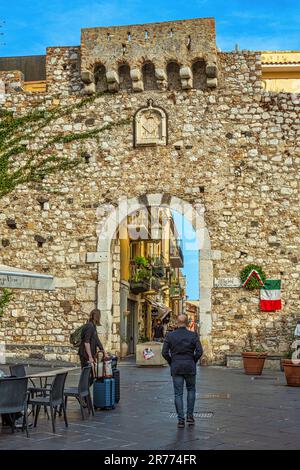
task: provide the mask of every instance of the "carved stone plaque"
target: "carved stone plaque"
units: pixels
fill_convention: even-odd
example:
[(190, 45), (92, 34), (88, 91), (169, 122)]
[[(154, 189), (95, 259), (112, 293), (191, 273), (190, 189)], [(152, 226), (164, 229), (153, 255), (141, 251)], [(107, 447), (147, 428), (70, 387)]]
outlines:
[(157, 107), (153, 105), (153, 101), (150, 99), (148, 102), (148, 106), (138, 110), (135, 116), (134, 123), (134, 143), (135, 147), (138, 146), (146, 146), (167, 145), (167, 116), (165, 112), (162, 108)]
[(238, 278), (215, 278), (214, 281), (214, 287), (219, 288), (237, 288), (241, 287), (242, 284), (240, 279)]

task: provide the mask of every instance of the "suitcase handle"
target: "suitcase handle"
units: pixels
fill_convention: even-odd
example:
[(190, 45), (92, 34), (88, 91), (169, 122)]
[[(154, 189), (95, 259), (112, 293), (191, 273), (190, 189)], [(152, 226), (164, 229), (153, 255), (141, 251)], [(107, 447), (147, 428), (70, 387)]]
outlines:
[(102, 356), (102, 363), (103, 361), (102, 370), (102, 375), (101, 377), (98, 373), (100, 368), (99, 367), (100, 360), (99, 355), (100, 357), (101, 352), (98, 352), (97, 355), (97, 361), (96, 366), (94, 365), (94, 369), (96, 367), (95, 374), (95, 378), (97, 379), (106, 377), (104, 375), (104, 359), (105, 355), (103, 351)]

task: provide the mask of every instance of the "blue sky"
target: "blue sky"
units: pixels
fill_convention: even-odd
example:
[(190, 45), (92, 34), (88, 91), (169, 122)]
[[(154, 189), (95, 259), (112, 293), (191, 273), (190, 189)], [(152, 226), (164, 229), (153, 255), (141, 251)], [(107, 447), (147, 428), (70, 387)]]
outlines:
[(78, 45), (80, 41), (80, 28), (113, 25), (120, 25), (201, 17), (208, 17), (212, 16), (216, 18), (218, 46), (224, 51), (233, 50), (237, 42), (241, 49), (268, 50), (300, 49), (300, 0), (294, 0), (226, 0), (192, 0), (188, 2), (184, 0), (152, 0), (148, 2), (142, 0), (15, 0), (11, 3), (4, 0), (0, 0), (0, 19), (6, 21), (2, 29), (4, 35), (0, 40), (7, 44), (0, 46), (0, 56), (44, 54), (46, 46)]
[(186, 275), (187, 287), (187, 294), (190, 300), (197, 300), (199, 297), (199, 251), (193, 249), (197, 244), (196, 234), (191, 223), (187, 219), (177, 212), (173, 211), (173, 215), (176, 226), (179, 236), (182, 241), (182, 245), (184, 257), (184, 267), (182, 270), (184, 275)]

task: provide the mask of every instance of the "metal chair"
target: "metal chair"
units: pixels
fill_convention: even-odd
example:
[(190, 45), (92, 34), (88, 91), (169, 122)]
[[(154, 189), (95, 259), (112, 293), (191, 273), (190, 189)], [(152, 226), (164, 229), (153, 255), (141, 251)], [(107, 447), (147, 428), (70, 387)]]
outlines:
[(57, 374), (49, 388), (39, 389), (47, 396), (42, 396), (31, 398), (29, 400), (29, 404), (33, 405), (36, 409), (34, 424), (34, 427), (36, 427), (39, 413), (42, 406), (51, 408), (50, 409), (53, 433), (56, 433), (55, 426), (56, 410), (61, 406), (63, 411), (65, 424), (68, 428), (67, 414), (66, 416), (66, 409), (64, 401), (64, 389), (67, 373), (63, 373), (61, 374)]
[(11, 422), (12, 433), (15, 429), (15, 421), (17, 413), (23, 413), (23, 427), (22, 429), (26, 428), (26, 434), (29, 438), (28, 425), (27, 404), (29, 396), (29, 392), (27, 391), (28, 379), (26, 378), (5, 378), (0, 380), (0, 415), (12, 415)]
[(78, 385), (78, 387), (74, 387), (66, 388), (64, 392), (65, 402), (65, 406), (67, 409), (67, 403), (68, 397), (73, 397), (77, 399), (80, 405), (81, 413), (83, 421), (84, 417), (83, 402), (85, 398), (89, 414), (90, 414), (91, 410), (94, 417), (94, 411), (90, 391), (89, 381), (91, 373), (91, 366), (89, 365), (82, 369)]

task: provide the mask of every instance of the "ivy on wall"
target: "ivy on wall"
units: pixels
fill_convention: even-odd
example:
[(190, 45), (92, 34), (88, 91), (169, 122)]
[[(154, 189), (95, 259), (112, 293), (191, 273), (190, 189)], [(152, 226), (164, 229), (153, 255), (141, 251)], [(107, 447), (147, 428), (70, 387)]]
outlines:
[(7, 289), (3, 289), (2, 294), (0, 294), (0, 316), (1, 318), (4, 314), (5, 309), (12, 297), (12, 292)]
[(18, 186), (26, 183), (40, 181), (48, 174), (62, 172), (78, 166), (84, 161), (80, 156), (73, 158), (63, 156), (56, 151), (55, 144), (60, 143), (65, 144), (77, 141), (82, 141), (95, 138), (101, 133), (117, 126), (128, 124), (130, 120), (126, 119), (111, 123), (105, 123), (102, 127), (79, 133), (65, 133), (60, 129), (46, 138), (43, 132), (60, 118), (69, 116), (75, 111), (83, 108), (92, 102), (104, 93), (97, 93), (72, 105), (48, 110), (41, 110), (37, 109), (21, 117), (15, 117), (12, 112), (5, 110), (0, 110), (0, 198), (8, 194)]

